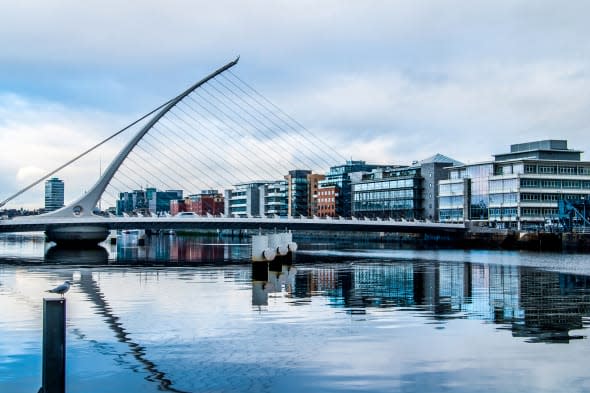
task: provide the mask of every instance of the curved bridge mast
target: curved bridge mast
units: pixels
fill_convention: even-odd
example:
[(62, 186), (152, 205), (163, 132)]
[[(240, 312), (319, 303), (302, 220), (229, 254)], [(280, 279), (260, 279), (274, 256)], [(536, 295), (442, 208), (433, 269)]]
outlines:
[(191, 93), (209, 81), (232, 67), (238, 63), (239, 56), (234, 61), (230, 62), (212, 73), (184, 91), (158, 112), (128, 143), (119, 153), (93, 187), (84, 195), (69, 205), (57, 210), (43, 215), (46, 217), (62, 217), (66, 218), (77, 217), (86, 217), (94, 215), (93, 211), (106, 188), (113, 177), (127, 156), (148, 131), (168, 112), (183, 99)]
[[(94, 210), (98, 202), (109, 183), (131, 151), (153, 126), (176, 105), (195, 90), (209, 81), (239, 63), (239, 56), (233, 61), (228, 63), (207, 76), (187, 89), (168, 103), (128, 142), (111, 163), (103, 174), (89, 191), (69, 205), (58, 210), (42, 215), (48, 217), (61, 219), (66, 218), (89, 218), (96, 217)], [(70, 226), (53, 225), (46, 228), (46, 234), (49, 240), (62, 244), (72, 244), (76, 245), (95, 244), (105, 240), (109, 234), (108, 225), (86, 224), (81, 220), (80, 225)]]

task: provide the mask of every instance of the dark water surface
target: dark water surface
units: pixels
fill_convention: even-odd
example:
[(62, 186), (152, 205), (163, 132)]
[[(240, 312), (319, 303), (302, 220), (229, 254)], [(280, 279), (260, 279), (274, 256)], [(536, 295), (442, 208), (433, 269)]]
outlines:
[(68, 279), (75, 284), (67, 295), (67, 392), (302, 392), (590, 392), (588, 325), (590, 321), (590, 257), (580, 254), (542, 254), (522, 252), (389, 249), (370, 244), (302, 244), (293, 264), (262, 264), (251, 267), (247, 243), (224, 244), (223, 240), (176, 236), (152, 237), (147, 247), (138, 247), (133, 234), (120, 236), (118, 245), (82, 251), (60, 249), (45, 243), (42, 235), (0, 235), (0, 392), (37, 392), (41, 383), (42, 302), (44, 291)]

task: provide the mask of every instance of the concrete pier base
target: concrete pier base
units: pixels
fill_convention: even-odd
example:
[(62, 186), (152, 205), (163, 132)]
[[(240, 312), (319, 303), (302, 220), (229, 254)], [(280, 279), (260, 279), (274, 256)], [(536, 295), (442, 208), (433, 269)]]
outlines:
[(95, 245), (107, 239), (110, 232), (106, 226), (96, 225), (78, 225), (74, 226), (66, 226), (68, 227), (53, 226), (49, 227), (45, 232), (48, 239), (62, 246), (73, 247), (81, 247), (89, 245)]

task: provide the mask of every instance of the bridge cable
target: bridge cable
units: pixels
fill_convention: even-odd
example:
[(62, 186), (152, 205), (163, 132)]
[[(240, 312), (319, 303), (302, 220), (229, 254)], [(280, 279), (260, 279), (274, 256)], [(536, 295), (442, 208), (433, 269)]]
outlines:
[[(228, 70), (228, 73), (266, 102), (291, 121), (301, 130), (305, 132), (310, 135), (310, 137), (315, 139), (319, 142), (323, 142), (318, 138), (309, 130), (303, 125), (267, 98), (257, 90), (234, 73), (230, 70)], [(339, 160), (346, 162), (347, 158), (345, 157), (334, 149), (329, 149), (331, 153), (334, 153)], [(221, 74), (221, 77), (230, 80), (223, 74)], [(323, 153), (327, 153), (326, 151), (322, 149)]]
[[(228, 100), (242, 111), (246, 113), (257, 121), (257, 122), (262, 124), (263, 128), (261, 129), (250, 120), (246, 118), (241, 114), (207, 91), (202, 91), (215, 98), (240, 118), (242, 122), (246, 123), (263, 136), (270, 141), (276, 139), (267, 132), (263, 131), (269, 128), (258, 119), (250, 113), (241, 105), (215, 86), (211, 83), (211, 87), (217, 91)], [(227, 113), (222, 110), (216, 105), (212, 103), (201, 95), (201, 92), (194, 91), (194, 94), (199, 96), (206, 102), (213, 106), (217, 110), (223, 113), (228, 119), (233, 119)], [(275, 136), (280, 136), (278, 141), (286, 144), (287, 147), (283, 150), (291, 152), (291, 148), (299, 146), (297, 143), (291, 144), (283, 137), (275, 133)], [(245, 127), (236, 121), (232, 120), (237, 126), (241, 128), (247, 133), (250, 133)], [(299, 155), (294, 155), (304, 166), (308, 166)], [(288, 162), (292, 166), (291, 170), (301, 164), (296, 164), (292, 161)], [(290, 170), (284, 167), (285, 174)], [(256, 134), (252, 132), (251, 136), (255, 138)], [(193, 99), (191, 95), (187, 98)], [(281, 146), (277, 143), (279, 147)]]
[[(222, 175), (205, 162), (199, 159), (195, 156), (191, 154), (193, 157), (206, 167), (209, 171), (217, 176), (223, 178), (221, 179), (230, 184), (236, 180), (231, 180)], [(185, 133), (190, 135), (185, 129), (177, 124), (173, 119), (167, 118), (166, 120), (172, 123), (176, 127), (181, 130)], [(211, 179), (215, 184), (220, 185), (219, 180), (217, 180), (205, 172), (201, 171), (203, 173)], [(159, 125), (169, 130), (170, 132), (175, 133), (172, 128), (161, 122)], [(230, 172), (227, 168), (222, 167), (223, 171), (225, 171), (230, 177), (235, 175)], [(197, 151), (202, 154), (205, 155), (200, 149), (196, 148)], [(163, 132), (162, 135), (166, 135)]]
[[(246, 128), (235, 120), (234, 120), (224, 111), (216, 105), (212, 103), (201, 95), (200, 92), (193, 92), (197, 95), (210, 105), (214, 107), (213, 108), (222, 113), (239, 128), (240, 128), (246, 132), (246, 134), (238, 133), (242, 138), (246, 138), (249, 136), (254, 139), (257, 136), (254, 134), (250, 134)], [(254, 129), (258, 131), (258, 127), (249, 120), (245, 118), (239, 113), (220, 100), (214, 97), (219, 101), (231, 111), (237, 115), (241, 120), (249, 125)], [(236, 129), (219, 117), (199, 103), (191, 96), (187, 97), (192, 100), (213, 116), (217, 118), (223, 124), (237, 132)], [(266, 151), (260, 147), (256, 144), (255, 146), (262, 152), (263, 156), (268, 155), (268, 151)], [(282, 169), (285, 175), (290, 169), (283, 165)], [(289, 161), (289, 165), (295, 166), (293, 162)], [(277, 165), (276, 163), (270, 162), (271, 166)], [(268, 164), (268, 160), (264, 162)], [(204, 91), (209, 94), (211, 94), (207, 91)], [(286, 157), (280, 157), (284, 159)], [(280, 148), (278, 144), (276, 145)], [(284, 149), (287, 151), (289, 149)], [(236, 103), (232, 101), (232, 103)], [(271, 140), (267, 138), (269, 141)]]
[[(248, 157), (241, 151), (232, 144), (226, 144), (226, 146), (232, 147), (235, 152), (245, 160), (245, 162), (249, 162), (252, 157)], [(188, 117), (197, 122), (205, 129), (209, 131), (213, 134), (212, 130), (208, 127), (204, 125), (199, 121), (183, 110), (182, 108), (178, 107), (178, 109), (184, 113)], [(258, 164), (254, 164), (257, 168), (271, 177), (275, 176), (268, 171), (268, 170)], [(241, 168), (238, 167), (234, 164), (232, 164), (227, 161), (224, 162), (229, 164), (240, 172), (245, 175)], [(202, 135), (209, 141), (213, 143), (213, 141), (205, 134), (198, 132)], [(253, 172), (257, 172), (252, 170), (253, 168), (248, 165), (244, 164), (244, 166)], [(179, 120), (190, 126), (187, 122), (183, 119), (179, 117)], [(220, 126), (216, 126), (219, 130), (227, 134)], [(191, 126), (195, 131), (197, 128)], [(248, 150), (253, 153), (250, 149), (246, 148)], [(215, 144), (217, 147), (218, 145), (216, 142)], [(232, 137), (229, 134), (228, 137)], [(197, 114), (199, 113), (195, 111)], [(172, 114), (176, 116), (176, 114)], [(244, 145), (241, 146), (244, 147)]]
[[(316, 166), (316, 170), (321, 170), (324, 164), (325, 165), (330, 163), (326, 162), (323, 164), (318, 163), (314, 157), (318, 154), (306, 145), (299, 142), (292, 133), (287, 132), (283, 127), (271, 119), (264, 113), (249, 102), (237, 94), (221, 81), (215, 81), (233, 94), (241, 101), (255, 112), (257, 112), (261, 117), (265, 119), (277, 128), (282, 131), (282, 134), (272, 128), (274, 127), (265, 124), (260, 118), (255, 116), (249, 111), (242, 109), (245, 113), (254, 119), (273, 134), (280, 138), (291, 138), (296, 150), (304, 156), (307, 156), (311, 163)], [(305, 147), (311, 152), (309, 153), (305, 153), (299, 149), (299, 145)]]

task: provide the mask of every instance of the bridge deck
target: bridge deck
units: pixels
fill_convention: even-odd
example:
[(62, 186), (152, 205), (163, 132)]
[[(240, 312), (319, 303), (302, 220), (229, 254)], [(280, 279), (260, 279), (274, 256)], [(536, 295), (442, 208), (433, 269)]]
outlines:
[(143, 229), (159, 230), (164, 229), (178, 230), (183, 229), (242, 229), (313, 230), (373, 232), (420, 233), (463, 233), (466, 229), (465, 224), (454, 224), (414, 221), (377, 220), (361, 219), (305, 218), (233, 218), (211, 217), (112, 217), (108, 218), (99, 216), (82, 218), (65, 218), (35, 216), (31, 217), (20, 217), (10, 220), (0, 220), (0, 232), (17, 232), (44, 231), (51, 227), (102, 226), (110, 230)]

